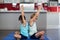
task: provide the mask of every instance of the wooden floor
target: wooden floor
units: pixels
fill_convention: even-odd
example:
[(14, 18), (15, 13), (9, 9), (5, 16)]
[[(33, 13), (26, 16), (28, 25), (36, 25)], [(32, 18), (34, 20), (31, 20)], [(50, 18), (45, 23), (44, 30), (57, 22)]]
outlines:
[(0, 30), (0, 40), (1, 40), (10, 33), (12, 32), (16, 32), (15, 31), (9, 30)]

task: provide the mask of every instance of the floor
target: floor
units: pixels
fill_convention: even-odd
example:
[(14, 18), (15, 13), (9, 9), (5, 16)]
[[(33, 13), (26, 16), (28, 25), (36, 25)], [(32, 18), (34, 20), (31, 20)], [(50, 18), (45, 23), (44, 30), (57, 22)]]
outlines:
[(0, 30), (0, 40), (1, 40), (7, 35), (12, 32), (16, 32), (15, 31), (9, 30)]
[(0, 40), (1, 40), (5, 37), (10, 33), (13, 32), (18, 31), (20, 30), (0, 30)]

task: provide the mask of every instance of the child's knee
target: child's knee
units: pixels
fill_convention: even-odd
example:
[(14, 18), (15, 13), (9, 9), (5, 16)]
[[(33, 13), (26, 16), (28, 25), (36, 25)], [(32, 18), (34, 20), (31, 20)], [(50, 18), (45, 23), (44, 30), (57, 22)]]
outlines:
[(20, 32), (18, 31), (16, 31), (15, 34), (20, 34)]
[(40, 35), (44, 35), (45, 33), (45, 31), (40, 31)]
[(17, 38), (21, 38), (21, 35), (18, 34), (14, 34), (14, 37)]

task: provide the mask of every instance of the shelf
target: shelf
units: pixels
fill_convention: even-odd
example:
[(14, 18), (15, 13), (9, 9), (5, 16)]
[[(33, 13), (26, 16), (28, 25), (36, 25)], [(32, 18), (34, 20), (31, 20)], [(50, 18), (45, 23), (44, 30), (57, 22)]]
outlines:
[[(3, 12), (11, 12), (13, 13), (18, 12), (22, 12), (20, 11), (14, 11), (10, 10), (12, 11), (0, 11), (0, 13)], [(24, 12), (37, 12), (37, 10), (24, 10)], [(46, 10), (41, 10), (42, 13), (47, 12)]]

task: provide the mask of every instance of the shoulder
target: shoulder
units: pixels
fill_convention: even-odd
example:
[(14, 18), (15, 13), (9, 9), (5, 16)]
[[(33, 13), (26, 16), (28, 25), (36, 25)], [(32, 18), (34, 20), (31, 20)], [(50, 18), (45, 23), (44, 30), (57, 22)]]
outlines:
[(32, 23), (35, 24), (36, 24), (36, 22)]

